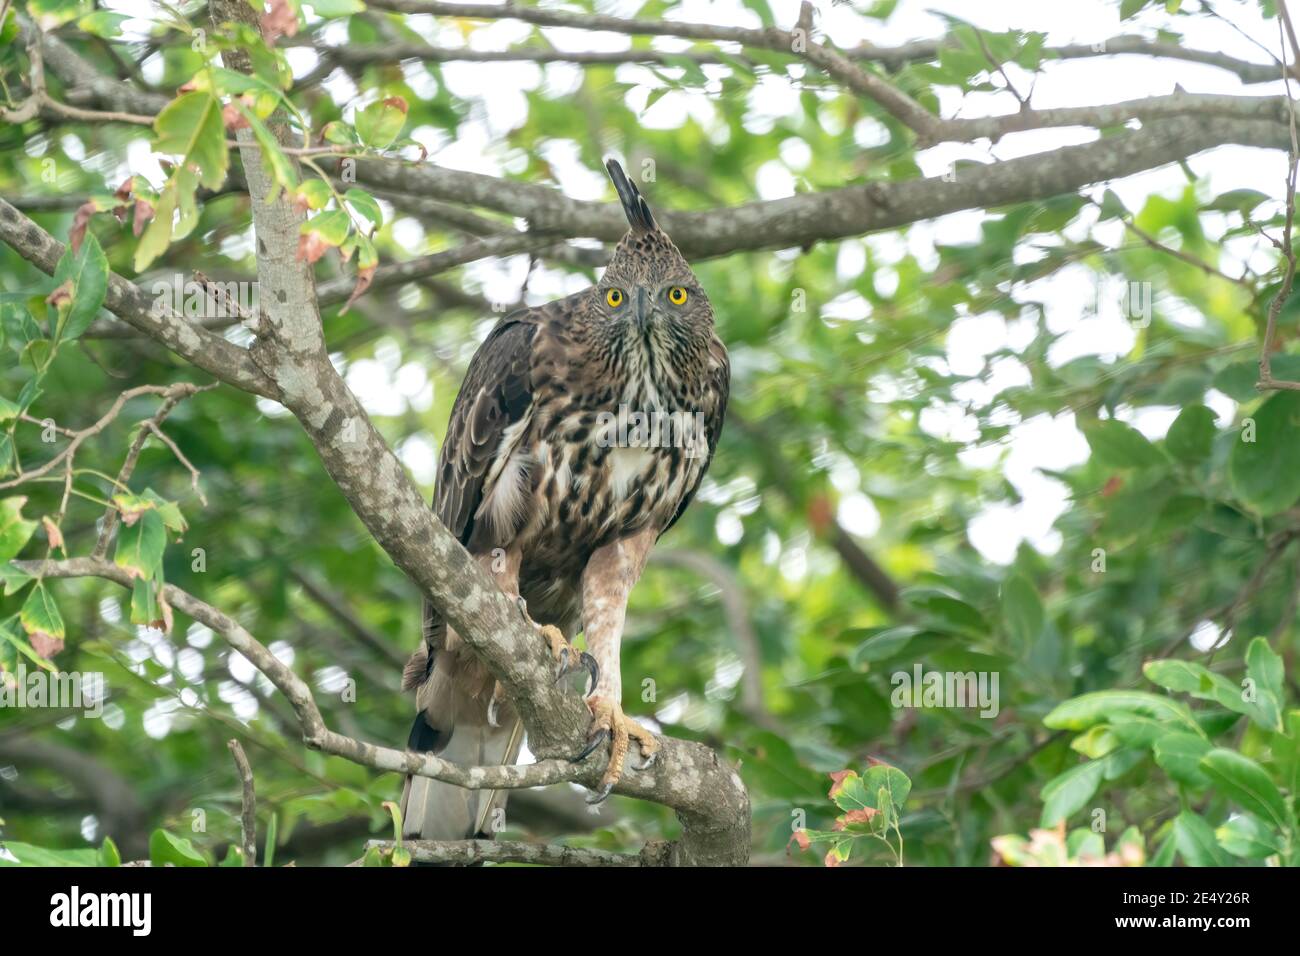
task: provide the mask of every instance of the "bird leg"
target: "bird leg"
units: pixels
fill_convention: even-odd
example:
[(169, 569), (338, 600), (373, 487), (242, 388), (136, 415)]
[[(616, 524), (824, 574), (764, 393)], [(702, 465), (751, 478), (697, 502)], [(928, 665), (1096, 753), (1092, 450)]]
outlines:
[(587, 745), (574, 760), (581, 760), (606, 743), (610, 745), (610, 759), (597, 790), (587, 802), (594, 804), (602, 802), (621, 778), (631, 739), (637, 740), (644, 761), (632, 769), (646, 769), (653, 763), (659, 746), (652, 733), (624, 715), (621, 705), (620, 646), (630, 591), (640, 576), (657, 535), (656, 529), (648, 528), (597, 549), (587, 563), (582, 576), (584, 629), (588, 648), (599, 667), (599, 675), (588, 701), (593, 717)]

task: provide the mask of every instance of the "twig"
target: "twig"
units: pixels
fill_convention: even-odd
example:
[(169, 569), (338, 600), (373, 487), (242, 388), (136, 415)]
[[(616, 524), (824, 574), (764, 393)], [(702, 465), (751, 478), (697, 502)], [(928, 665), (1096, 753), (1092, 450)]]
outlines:
[(145, 385), (133, 388), (121, 393), (106, 413), (94, 424), (75, 433), (66, 447), (42, 465), (31, 471), (24, 471), (8, 481), (0, 482), (0, 490), (4, 490), (44, 476), (65, 461), (70, 461), (84, 441), (100, 433), (117, 418), (126, 402), (141, 395), (151, 394), (169, 396), (176, 394), (183, 397), (201, 390), (199, 386), (188, 383), (179, 383), (168, 386)]
[(241, 839), (244, 867), (256, 867), (256, 843), (255, 805), (256, 801), (252, 770), (241, 744), (237, 739), (230, 739), (228, 743), (242, 784), (241, 807)]
[[(169, 387), (162, 403), (153, 417), (139, 423), (140, 429), (130, 447), (115, 482), (115, 487), (126, 487), (134, 471), (140, 454), (149, 434), (154, 434), (168, 446), (181, 463), (187, 467), (191, 473), (194, 490), (206, 508), (207, 501), (198, 487), (198, 473), (176, 446), (158, 427), (176, 405), (186, 397), (214, 388), (215, 384), (204, 386), (196, 386), (181, 382), (181, 385)], [(91, 555), (100, 559), (106, 554), (118, 521), (118, 510), (111, 505), (104, 513), (99, 536)]]

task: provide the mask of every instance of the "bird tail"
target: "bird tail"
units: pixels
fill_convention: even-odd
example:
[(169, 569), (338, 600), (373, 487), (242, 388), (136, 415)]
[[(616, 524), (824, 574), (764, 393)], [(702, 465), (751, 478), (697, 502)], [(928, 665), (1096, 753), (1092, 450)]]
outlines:
[[(492, 813), (505, 806), (508, 791), (470, 790), (424, 777), (407, 777), (401, 804), (404, 838), (429, 840), (458, 840), (492, 835)], [(517, 759), (523, 735), (522, 723), (516, 719), (509, 726), (493, 727), (486, 725), (458, 727), (438, 756), (464, 766), (487, 766), (512, 764)], [(425, 721), (422, 713), (417, 718), (417, 726)]]
[[(508, 707), (503, 705), (501, 726), (490, 724), (483, 701), (465, 693), (460, 682), (436, 665), (427, 669), (427, 677), (417, 694), (419, 709), (408, 739), (409, 750), (435, 753), (443, 759), (465, 767), (507, 765), (517, 761), (523, 738), (523, 725)], [(456, 840), (493, 835), (492, 813), (504, 807), (508, 791), (470, 790), (424, 777), (407, 777), (401, 801), (403, 837), (430, 840)]]

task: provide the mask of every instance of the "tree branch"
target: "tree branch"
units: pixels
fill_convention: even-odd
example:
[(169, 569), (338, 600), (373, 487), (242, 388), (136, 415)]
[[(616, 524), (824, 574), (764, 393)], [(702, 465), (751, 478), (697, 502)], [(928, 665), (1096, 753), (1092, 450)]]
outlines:
[(237, 739), (230, 739), (227, 744), (232, 754), (241, 783), (241, 839), (244, 867), (255, 867), (257, 858), (255, 814), (255, 791), (252, 770), (241, 744)]
[[(661, 844), (651, 844), (638, 855), (550, 844), (478, 839), (459, 841), (403, 841), (401, 845), (409, 851), (414, 862), (467, 864), (486, 862), (508, 862), (567, 867), (631, 867), (665, 865)], [(397, 845), (389, 841), (367, 841), (366, 848), (392, 849)]]

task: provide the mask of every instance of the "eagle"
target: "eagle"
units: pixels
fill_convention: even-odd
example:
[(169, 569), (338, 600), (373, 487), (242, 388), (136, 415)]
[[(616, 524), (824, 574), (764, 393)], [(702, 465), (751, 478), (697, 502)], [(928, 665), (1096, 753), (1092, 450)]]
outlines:
[[(652, 733), (623, 712), (619, 653), (628, 599), (656, 541), (677, 522), (697, 492), (720, 440), (729, 392), (730, 364), (707, 295), (686, 260), (656, 220), (645, 198), (612, 158), (605, 164), (629, 225), (597, 284), (565, 298), (512, 312), (498, 322), (475, 353), (455, 402), (440, 455), (434, 506), (438, 518), (534, 623), (555, 659), (557, 679), (586, 670), (590, 731), (578, 761), (607, 746), (609, 763), (588, 802), (601, 803), (621, 778), (632, 741), (641, 753), (635, 771), (650, 767), (660, 746)], [(414, 690), (417, 714), (407, 746), (466, 766), (514, 764), (523, 741), (523, 725), (482, 662), (426, 600), (422, 641), (404, 669), (403, 690)], [(504, 807), (504, 792), (467, 790), (422, 777), (407, 778), (401, 805), (405, 836), (434, 840), (492, 836)], [(571, 643), (581, 630), (587, 650), (579, 652)]]

